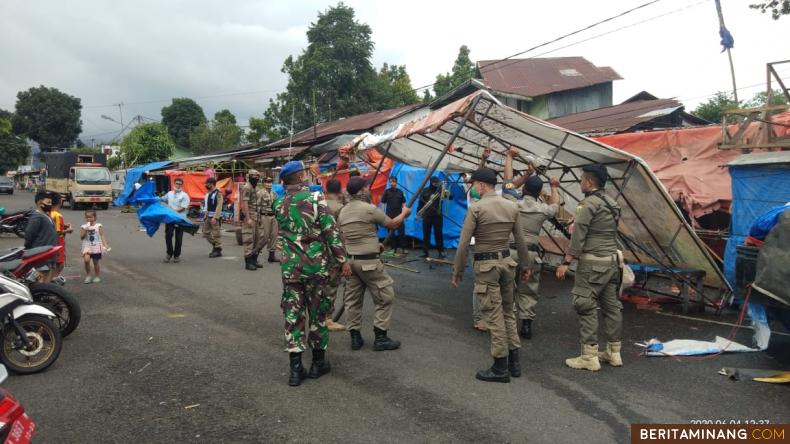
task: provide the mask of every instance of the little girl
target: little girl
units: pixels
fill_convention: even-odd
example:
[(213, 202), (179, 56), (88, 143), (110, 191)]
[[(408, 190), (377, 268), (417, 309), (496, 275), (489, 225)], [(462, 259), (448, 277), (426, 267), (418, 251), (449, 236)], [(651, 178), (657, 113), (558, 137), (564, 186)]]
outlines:
[[(97, 214), (95, 210), (87, 210), (85, 214), (86, 223), (81, 226), (80, 238), (82, 239), (82, 254), (85, 266), (86, 276), (83, 284), (96, 283), (101, 282), (99, 261), (101, 260), (103, 251), (111, 250), (105, 238), (102, 224), (96, 222)], [(95, 277), (91, 278), (91, 261), (93, 265)]]

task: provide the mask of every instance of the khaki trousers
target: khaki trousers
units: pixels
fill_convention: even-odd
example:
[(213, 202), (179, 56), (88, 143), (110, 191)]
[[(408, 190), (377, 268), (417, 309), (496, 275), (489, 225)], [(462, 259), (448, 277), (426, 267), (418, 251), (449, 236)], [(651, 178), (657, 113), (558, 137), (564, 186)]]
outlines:
[(346, 286), (344, 294), (346, 314), (346, 322), (347, 330), (360, 330), (364, 294), (366, 290), (370, 291), (375, 305), (374, 316), (374, 327), (387, 331), (390, 325), (394, 296), (393, 280), (384, 269), (384, 263), (378, 259), (371, 260), (351, 260), (352, 275), (346, 279)]
[(275, 251), (277, 246), (278, 226), (274, 216), (261, 215), (258, 223), (260, 228), (260, 233), (259, 244), (257, 251), (260, 252), (264, 247), (268, 247), (268, 251)]
[(203, 223), (203, 235), (213, 248), (222, 248), (221, 233), (221, 222), (213, 223), (212, 225), (210, 218), (206, 217)]
[(598, 344), (598, 307), (603, 317), (603, 327), (606, 340), (610, 342), (620, 342), (622, 327), (622, 305), (617, 296), (620, 269), (614, 258), (610, 263), (598, 261), (580, 261), (575, 274), (574, 285), (572, 291), (573, 305), (579, 317), (580, 324), (579, 328), (581, 344)]
[(474, 261), (474, 271), (475, 275), (474, 292), (475, 296), (478, 300), (481, 313), (489, 332), (491, 355), (495, 358), (507, 357), (509, 350), (520, 348), (520, 342), (517, 331), (517, 326), (514, 307), (514, 285), (515, 271), (517, 265), (513, 258), (506, 258), (478, 261)]
[(263, 231), (259, 220), (253, 220), (253, 223), (251, 227), (244, 222), (242, 224), (242, 242), (245, 258), (259, 253), (262, 247), (261, 234)]

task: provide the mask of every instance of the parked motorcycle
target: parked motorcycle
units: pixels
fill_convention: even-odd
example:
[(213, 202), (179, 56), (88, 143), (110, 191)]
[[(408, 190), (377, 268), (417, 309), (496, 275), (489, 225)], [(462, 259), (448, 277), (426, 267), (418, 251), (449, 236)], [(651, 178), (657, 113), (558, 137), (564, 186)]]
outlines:
[(54, 323), (56, 316), (52, 311), (34, 302), (31, 292), (25, 285), (5, 276), (0, 276), (0, 317), (2, 317), (2, 335), (0, 339), (0, 361), (12, 371), (23, 374), (28, 374), (42, 371), (56, 361), (61, 351), (63, 340), (59, 330)]
[[(26, 414), (24, 408), (19, 401), (12, 396), (11, 393), (4, 389), (0, 389), (0, 441), (4, 444), (27, 444), (32, 442), (32, 437), (36, 430), (36, 426), (32, 419)], [(7, 369), (0, 363), (0, 385), (7, 379), (8, 375)]]
[(36, 268), (52, 262), (63, 247), (55, 246), (53, 247), (39, 247), (31, 249), (16, 248), (0, 251), (0, 273), (12, 278), (28, 286), (35, 302), (48, 308), (57, 316), (56, 323), (63, 337), (67, 336), (77, 328), (81, 319), (81, 308), (76, 298), (61, 285), (40, 282), (40, 275)]
[(5, 233), (12, 233), (23, 239), (24, 237), (26, 227), (31, 214), (33, 211), (32, 209), (22, 210), (6, 214), (4, 207), (0, 213), (0, 234)]

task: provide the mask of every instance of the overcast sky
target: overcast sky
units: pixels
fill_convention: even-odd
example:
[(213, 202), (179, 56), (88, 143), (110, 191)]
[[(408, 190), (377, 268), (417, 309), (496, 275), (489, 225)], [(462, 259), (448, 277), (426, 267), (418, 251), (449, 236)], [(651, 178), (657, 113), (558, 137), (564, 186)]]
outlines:
[[(132, 2), (44, 0), (3, 2), (0, 25), (0, 108), (13, 110), (17, 92), (42, 83), (83, 99), (83, 141), (111, 139), (120, 125), (101, 118), (102, 113), (120, 121), (118, 102), (123, 102), (123, 121), (137, 114), (159, 120), (161, 108), (173, 97), (194, 97), (210, 118), (218, 109), (229, 108), (243, 125), (249, 117), (262, 114), (272, 96), (284, 88), (287, 79), (280, 71), (283, 60), (290, 54), (298, 55), (306, 44), (305, 31), (318, 12), (336, 3), (327, 1), (197, 0), (137, 0)], [(437, 73), (449, 70), (462, 43), (470, 47), (472, 60), (500, 59), (641, 4), (648, 0), (476, 1), (367, 1), (347, 1), (356, 11), (358, 20), (371, 25), (375, 44), (374, 63), (405, 64), (415, 87), (432, 83)], [(717, 17), (713, 0), (663, 0), (631, 14), (523, 56), (531, 56), (626, 26), (633, 26), (552, 52), (545, 57), (582, 56), (599, 66), (611, 66), (625, 79), (614, 83), (615, 103), (645, 89), (660, 97), (679, 97), (690, 109), (718, 90), (732, 90), (726, 53), (720, 53)], [(747, 7), (755, 0), (722, 0), (726, 23), (735, 38), (734, 60), (740, 96), (749, 97), (764, 88), (766, 62), (790, 59), (790, 16), (776, 21)], [(790, 63), (779, 70), (782, 77), (790, 77)]]

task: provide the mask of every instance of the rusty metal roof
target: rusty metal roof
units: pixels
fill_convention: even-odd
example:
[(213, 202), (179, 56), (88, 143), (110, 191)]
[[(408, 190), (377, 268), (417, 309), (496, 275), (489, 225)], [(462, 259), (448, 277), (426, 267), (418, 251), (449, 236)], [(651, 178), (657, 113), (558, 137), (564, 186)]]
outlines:
[(679, 111), (684, 121), (694, 125), (704, 125), (710, 123), (684, 112), (682, 103), (674, 99), (657, 99), (655, 100), (645, 100), (627, 101), (621, 104), (563, 116), (548, 120), (550, 123), (575, 132), (590, 135), (610, 134), (639, 129), (656, 129), (648, 125), (644, 126), (649, 122)]
[(294, 135), (292, 139), (288, 137), (281, 139), (266, 146), (268, 148), (279, 148), (286, 147), (290, 144), (297, 145), (310, 145), (324, 141), (339, 134), (354, 133), (359, 133), (370, 130), (388, 121), (396, 118), (424, 105), (422, 104), (413, 104), (396, 108), (363, 114), (353, 116), (319, 124), (315, 128), (311, 127), (300, 132)]
[(598, 67), (582, 57), (560, 57), (558, 58), (539, 58), (496, 60), (478, 61), (477, 64), (480, 75), (488, 88), (525, 97), (535, 97), (561, 91), (570, 90), (622, 79), (611, 67)]

